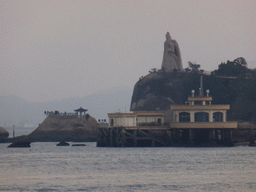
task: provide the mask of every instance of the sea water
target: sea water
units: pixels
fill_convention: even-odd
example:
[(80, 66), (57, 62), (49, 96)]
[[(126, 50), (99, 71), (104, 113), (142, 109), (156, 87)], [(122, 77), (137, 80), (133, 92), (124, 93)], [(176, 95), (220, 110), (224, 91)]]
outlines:
[(75, 146), (57, 147), (55, 142), (49, 142), (45, 143), (32, 143), (30, 148), (7, 148), (8, 144), (0, 144), (0, 191), (240, 191), (256, 191), (256, 148), (252, 147), (202, 148), (176, 148), (172, 147), (160, 148), (97, 148), (95, 143), (86, 143), (87, 146)]

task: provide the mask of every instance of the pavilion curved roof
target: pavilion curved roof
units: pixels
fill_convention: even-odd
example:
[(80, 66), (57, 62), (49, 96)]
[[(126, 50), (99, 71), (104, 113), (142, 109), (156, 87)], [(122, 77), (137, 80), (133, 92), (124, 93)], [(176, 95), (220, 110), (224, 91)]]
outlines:
[(76, 112), (84, 112), (88, 111), (88, 110), (81, 107), (78, 109), (73, 110)]

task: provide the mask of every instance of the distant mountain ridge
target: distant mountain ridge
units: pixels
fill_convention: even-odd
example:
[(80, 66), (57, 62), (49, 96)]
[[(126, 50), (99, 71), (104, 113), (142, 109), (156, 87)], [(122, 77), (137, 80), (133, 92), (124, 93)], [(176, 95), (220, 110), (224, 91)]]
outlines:
[(35, 127), (45, 119), (44, 111), (53, 111), (57, 110), (61, 112), (74, 112), (74, 109), (81, 107), (88, 109), (88, 113), (97, 120), (100, 119), (107, 119), (107, 113), (112, 112), (122, 111), (129, 110), (133, 88), (128, 86), (119, 86), (106, 90), (100, 91), (96, 93), (83, 97), (76, 97), (61, 99), (61, 100), (42, 102), (30, 102), (15, 96), (0, 96), (0, 126), (4, 127), (5, 126), (9, 127), (14, 125), (17, 127), (21, 127), (25, 124), (31, 124)]

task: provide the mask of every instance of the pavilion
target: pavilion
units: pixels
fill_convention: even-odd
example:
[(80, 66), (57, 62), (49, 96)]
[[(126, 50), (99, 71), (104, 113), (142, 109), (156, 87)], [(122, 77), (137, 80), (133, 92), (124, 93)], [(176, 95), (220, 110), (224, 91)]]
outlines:
[(86, 111), (88, 111), (88, 110), (81, 107), (78, 109), (73, 110), (77, 113), (79, 114), (77, 115), (81, 118), (84, 114), (85, 116)]

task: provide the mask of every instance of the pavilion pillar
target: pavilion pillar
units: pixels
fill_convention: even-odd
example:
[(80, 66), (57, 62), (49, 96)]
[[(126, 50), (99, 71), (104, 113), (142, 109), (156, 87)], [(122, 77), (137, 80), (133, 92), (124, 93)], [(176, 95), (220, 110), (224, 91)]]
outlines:
[(196, 112), (192, 111), (190, 113), (190, 122), (195, 122), (195, 117), (194, 119), (195, 113)]
[(210, 111), (209, 114), (209, 122), (213, 122), (213, 111)]
[(226, 122), (227, 115), (225, 110), (225, 112), (223, 114), (223, 122)]

